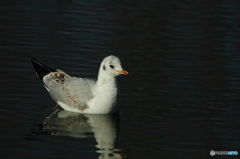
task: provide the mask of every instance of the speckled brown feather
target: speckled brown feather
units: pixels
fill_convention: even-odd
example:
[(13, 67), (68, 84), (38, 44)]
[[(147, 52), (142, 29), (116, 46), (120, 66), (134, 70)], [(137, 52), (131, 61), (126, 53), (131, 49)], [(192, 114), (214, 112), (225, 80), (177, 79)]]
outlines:
[(90, 80), (86, 80), (82, 78), (72, 77), (60, 70), (56, 70), (59, 72), (54, 72), (50, 73), (44, 77), (43, 81), (47, 86), (49, 88), (49, 92), (52, 98), (57, 102), (65, 103), (71, 107), (77, 108), (82, 111), (88, 108), (86, 101), (90, 100), (93, 96), (90, 88), (89, 88), (92, 83), (89, 83)]

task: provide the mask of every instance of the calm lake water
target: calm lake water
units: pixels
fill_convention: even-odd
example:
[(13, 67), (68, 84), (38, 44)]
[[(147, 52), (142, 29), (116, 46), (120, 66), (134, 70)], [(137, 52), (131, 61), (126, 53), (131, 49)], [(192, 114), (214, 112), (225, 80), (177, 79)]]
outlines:
[[(0, 2), (0, 26), (1, 30), (0, 43), (0, 61), (1, 65), (0, 96), (1, 105), (0, 110), (0, 158), (6, 159), (47, 158), (51, 159), (68, 158), (82, 158), (86, 159), (109, 158), (153, 159), (174, 158), (211, 158), (209, 150), (222, 151), (240, 151), (240, 18), (240, 1), (235, 0), (209, 1), (198, 0), (184, 1), (173, 0), (131, 1), (104, 0), (100, 1), (65, 0), (51, 1), (8, 0)], [(60, 68), (71, 75), (85, 77), (96, 78), (99, 65), (104, 57), (113, 54), (121, 59), (123, 68), (131, 73), (132, 77), (120, 76), (118, 80), (120, 91), (118, 102), (120, 109), (119, 113), (108, 115), (95, 115), (72, 113), (60, 109), (48, 110), (56, 105), (37, 77), (30, 61), (25, 55), (34, 57), (51, 68)], [(217, 156), (223, 158), (235, 158), (239, 156)]]

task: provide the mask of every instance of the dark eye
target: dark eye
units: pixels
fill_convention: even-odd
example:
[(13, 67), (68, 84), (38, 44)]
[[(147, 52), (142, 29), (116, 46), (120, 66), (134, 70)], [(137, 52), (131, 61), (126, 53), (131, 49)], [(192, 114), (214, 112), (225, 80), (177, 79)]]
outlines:
[(113, 69), (115, 67), (113, 65), (109, 65), (111, 66), (109, 67)]

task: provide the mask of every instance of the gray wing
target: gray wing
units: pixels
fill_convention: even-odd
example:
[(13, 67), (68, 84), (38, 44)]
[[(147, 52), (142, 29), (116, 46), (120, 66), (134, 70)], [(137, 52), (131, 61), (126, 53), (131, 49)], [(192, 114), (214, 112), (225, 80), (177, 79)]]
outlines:
[(81, 78), (73, 77), (70, 76), (64, 72), (60, 70), (57, 71), (59, 72), (53, 72), (47, 75), (43, 78), (43, 82), (44, 82), (50, 94), (54, 101), (59, 102), (61, 102), (71, 107), (82, 109), (80, 108), (85, 109), (87, 106), (87, 102), (91, 99), (93, 98), (92, 89), (95, 84), (95, 80)]

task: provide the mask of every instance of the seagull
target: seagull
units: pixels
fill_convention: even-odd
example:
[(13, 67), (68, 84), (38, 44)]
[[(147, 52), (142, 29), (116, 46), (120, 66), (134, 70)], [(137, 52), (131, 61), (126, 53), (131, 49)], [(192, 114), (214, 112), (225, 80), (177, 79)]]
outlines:
[(34, 58), (31, 57), (31, 61), (36, 71), (36, 74), (40, 79), (54, 101), (64, 109), (64, 110), (74, 112), (92, 114), (106, 114), (113, 113), (119, 110), (117, 106), (116, 107), (117, 89), (116, 79), (115, 77), (122, 74), (130, 76), (130, 74), (122, 68), (119, 58), (113, 55), (111, 55), (104, 58), (100, 65), (97, 81), (89, 78), (74, 77), (69, 75), (63, 71), (59, 69), (53, 69), (39, 62)]

